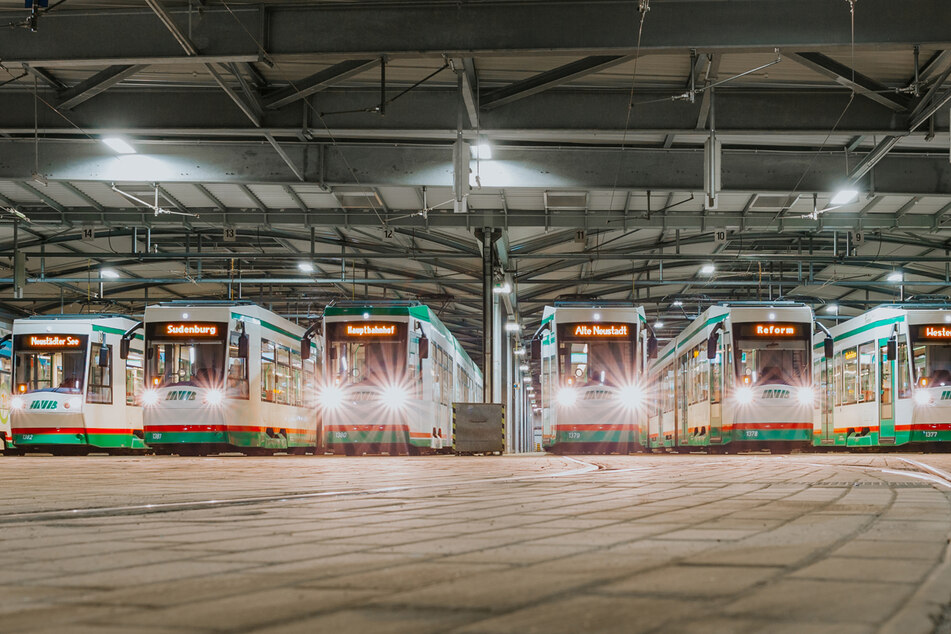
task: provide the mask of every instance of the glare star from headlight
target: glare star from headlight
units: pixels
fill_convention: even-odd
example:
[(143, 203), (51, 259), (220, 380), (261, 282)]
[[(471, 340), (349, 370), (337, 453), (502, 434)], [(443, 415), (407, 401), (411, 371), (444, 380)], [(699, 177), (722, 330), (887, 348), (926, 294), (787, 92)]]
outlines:
[(406, 406), (409, 400), (409, 395), (405, 389), (396, 385), (389, 385), (382, 392), (381, 397), (384, 406), (391, 409), (401, 409)]
[(157, 404), (159, 400), (159, 396), (157, 391), (152, 389), (147, 389), (143, 391), (141, 399), (143, 405), (148, 406), (153, 406)]
[(630, 385), (620, 389), (618, 393), (618, 397), (623, 406), (629, 409), (636, 409), (642, 406), (644, 401), (644, 394), (642, 389), (636, 385)]
[(221, 390), (215, 389), (211, 389), (206, 392), (204, 399), (204, 401), (207, 405), (214, 406), (219, 406), (223, 403), (224, 399), (224, 394)]
[(11, 409), (17, 410), (23, 409), (24, 405), (24, 401), (22, 397), (17, 396), (12, 398), (11, 403)]
[(815, 394), (813, 389), (808, 387), (801, 387), (797, 392), (797, 398), (800, 403), (804, 405), (810, 405), (814, 403)]
[(927, 405), (931, 403), (932, 399), (929, 393), (923, 390), (917, 390), (914, 394), (914, 400), (916, 404), (921, 405)]
[(742, 405), (748, 404), (752, 402), (753, 398), (753, 392), (751, 388), (746, 387), (742, 387), (737, 389), (735, 393), (735, 398), (737, 402)]

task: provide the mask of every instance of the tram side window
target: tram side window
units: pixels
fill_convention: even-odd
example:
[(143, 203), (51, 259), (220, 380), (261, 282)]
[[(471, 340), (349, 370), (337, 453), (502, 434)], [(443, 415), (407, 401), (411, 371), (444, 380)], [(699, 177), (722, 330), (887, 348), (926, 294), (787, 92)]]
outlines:
[(709, 399), (709, 375), (708, 368), (709, 364), (706, 355), (705, 345), (698, 344), (694, 358), (696, 365), (696, 374), (697, 398), (698, 402), (707, 402)]
[(230, 398), (249, 399), (248, 371), (248, 359), (239, 356), (239, 347), (238, 342), (242, 333), (234, 332), (230, 334), (227, 385), (227, 394)]
[(902, 399), (911, 397), (912, 392), (911, 387), (912, 384), (909, 369), (907, 340), (905, 335), (898, 336), (897, 355), (897, 381), (898, 398)]
[(261, 401), (276, 402), (276, 373), (275, 344), (269, 340), (262, 339), (261, 350)]
[(840, 405), (844, 404), (843, 395), (844, 395), (843, 384), (843, 352), (839, 352), (835, 354), (834, 361), (835, 403), (836, 405)]
[(673, 411), (675, 398), (674, 370), (672, 365), (668, 365), (663, 372), (663, 382), (664, 386), (663, 391), (663, 412), (668, 412)]
[(275, 388), (276, 397), (275, 402), (285, 405), (291, 403), (292, 380), (290, 369), (289, 348), (275, 343), (276, 360), (275, 365)]
[(718, 351), (714, 359), (708, 361), (710, 369), (710, 379), (709, 383), (710, 387), (709, 401), (714, 404), (720, 403), (722, 399), (722, 354)]
[(105, 367), (99, 366), (98, 361), (101, 350), (104, 346), (111, 357), (111, 347), (93, 343), (90, 358), (89, 377), (87, 391), (87, 403), (112, 404), (112, 363)]
[(139, 391), (144, 382), (144, 372), (143, 355), (142, 351), (134, 350), (130, 350), (126, 362), (126, 374), (125, 378), (126, 390), (126, 404), (132, 406), (137, 406), (141, 405), (139, 398)]
[(313, 398), (316, 388), (316, 375), (315, 371), (316, 359), (314, 354), (307, 360), (303, 361), (303, 392), (301, 398), (301, 405), (305, 407), (313, 407)]
[(858, 350), (859, 358), (859, 372), (858, 401), (863, 402), (874, 401), (876, 392), (875, 387), (876, 378), (875, 361), (875, 345), (871, 342), (860, 345)]
[(552, 357), (542, 355), (541, 366), (541, 402), (543, 407), (547, 407), (551, 400), (551, 389), (550, 385), (551, 377), (551, 363)]
[(299, 407), (303, 405), (303, 366), (299, 351), (295, 350), (290, 350), (290, 366), (289, 370), (290, 374), (289, 381), (290, 389), (289, 403)]
[(5, 410), (9, 407), (9, 402), (12, 385), (12, 358), (8, 356), (4, 357), (0, 357), (0, 410)]
[(419, 337), (411, 335), (410, 337), (408, 355), (408, 372), (409, 380), (412, 386), (413, 393), (416, 398), (420, 398), (422, 389), (421, 370), (421, 362), (418, 351), (419, 345)]
[(858, 402), (857, 397), (858, 361), (858, 354), (856, 346), (844, 350), (843, 377), (843, 404), (854, 404)]

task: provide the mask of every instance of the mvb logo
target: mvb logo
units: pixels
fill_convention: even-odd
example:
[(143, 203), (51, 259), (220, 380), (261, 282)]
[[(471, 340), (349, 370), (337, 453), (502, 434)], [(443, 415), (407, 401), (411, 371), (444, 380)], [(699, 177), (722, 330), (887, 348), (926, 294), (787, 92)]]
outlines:
[(57, 402), (54, 400), (36, 400), (31, 403), (29, 409), (34, 410), (54, 410), (57, 406)]
[(951, 390), (943, 390), (941, 394), (940, 400), (951, 400)]
[(184, 390), (177, 390), (167, 393), (165, 400), (170, 401), (192, 401), (196, 399), (196, 394), (194, 391)]
[(787, 389), (782, 389), (772, 388), (764, 391), (763, 396), (764, 399), (786, 399), (790, 398), (790, 391)]

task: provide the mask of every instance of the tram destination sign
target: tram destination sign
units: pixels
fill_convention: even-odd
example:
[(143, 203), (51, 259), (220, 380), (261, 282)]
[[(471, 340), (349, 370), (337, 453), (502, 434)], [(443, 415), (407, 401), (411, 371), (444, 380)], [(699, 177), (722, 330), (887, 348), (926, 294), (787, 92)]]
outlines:
[(165, 335), (175, 337), (217, 337), (219, 333), (219, 324), (211, 323), (197, 323), (193, 322), (187, 323), (173, 323), (165, 323), (161, 331)]
[(614, 337), (625, 338), (630, 336), (631, 329), (629, 324), (613, 324), (591, 323), (578, 323), (572, 325), (570, 331), (573, 336), (578, 337), (609, 338)]
[(15, 342), (15, 348), (18, 350), (61, 350), (80, 349), (85, 346), (86, 336), (70, 334), (63, 335), (59, 334), (32, 334), (28, 335), (18, 335)]
[(916, 326), (917, 338), (922, 339), (945, 340), (951, 340), (951, 325), (944, 324), (942, 325), (920, 325)]
[(774, 322), (762, 323), (754, 322), (750, 323), (737, 324), (736, 327), (739, 336), (743, 338), (788, 338), (801, 336), (804, 332), (801, 324), (791, 323), (778, 323)]
[(375, 323), (347, 323), (344, 331), (347, 336), (358, 337), (366, 337), (395, 336), (397, 333), (397, 324)]

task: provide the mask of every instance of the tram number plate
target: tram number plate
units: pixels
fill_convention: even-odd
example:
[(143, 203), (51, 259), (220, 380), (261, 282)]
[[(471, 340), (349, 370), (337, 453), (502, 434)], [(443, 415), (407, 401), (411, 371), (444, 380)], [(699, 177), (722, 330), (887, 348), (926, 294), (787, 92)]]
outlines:
[(570, 440), (577, 440), (581, 438), (581, 433), (579, 432), (567, 432), (567, 438)]
[(937, 431), (925, 431), (923, 435), (927, 438), (935, 438), (939, 435)]
[(158, 440), (162, 438), (162, 433), (151, 433), (150, 436), (151, 436), (153, 440)]
[(33, 435), (31, 434), (25, 434), (21, 436), (24, 441), (29, 441), (33, 440)]
[(745, 437), (748, 438), (757, 438), (758, 436), (758, 431), (756, 430), (746, 430), (745, 433)]
[(347, 439), (348, 437), (348, 432), (333, 432), (333, 437), (337, 439)]

